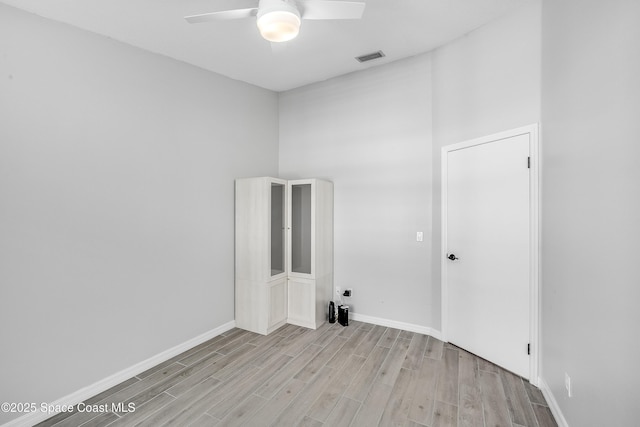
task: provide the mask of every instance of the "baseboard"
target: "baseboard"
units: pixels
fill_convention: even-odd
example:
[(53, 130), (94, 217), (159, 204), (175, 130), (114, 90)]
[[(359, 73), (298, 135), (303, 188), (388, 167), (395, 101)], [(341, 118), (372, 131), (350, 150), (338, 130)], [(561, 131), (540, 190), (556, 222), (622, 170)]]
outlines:
[(424, 326), (408, 323), (387, 319), (380, 318), (356, 313), (350, 314), (350, 318), (356, 321), (361, 321), (367, 323), (399, 329), (431, 336), (438, 339), (442, 338), (441, 332), (432, 328)]
[[(90, 385), (50, 403), (50, 405), (57, 406), (73, 406), (109, 389), (110, 388), (155, 366), (185, 351), (190, 349), (235, 327), (235, 321), (230, 321), (216, 328), (206, 332), (187, 341), (160, 353), (132, 366)], [(56, 413), (47, 413), (38, 411), (30, 413), (2, 425), (2, 427), (28, 427), (38, 423), (56, 415)]]
[(548, 404), (551, 411), (559, 427), (570, 427), (566, 420), (551, 390), (543, 378), (539, 378), (539, 382), (540, 388), (545, 399)]

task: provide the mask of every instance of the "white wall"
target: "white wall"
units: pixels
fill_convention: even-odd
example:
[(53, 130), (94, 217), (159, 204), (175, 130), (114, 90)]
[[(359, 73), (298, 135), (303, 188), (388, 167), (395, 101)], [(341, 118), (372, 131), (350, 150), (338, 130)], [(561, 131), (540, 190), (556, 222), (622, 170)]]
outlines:
[[(236, 176), (277, 175), (278, 106), (276, 94), (41, 18), (0, 5), (0, 402), (50, 402), (205, 332), (233, 320), (233, 189)], [(0, 425), (12, 416), (0, 413)]]
[[(432, 171), (431, 146), (431, 57), (426, 54), (420, 56), (336, 78), (280, 94), (280, 175), (285, 178), (318, 177), (334, 181), (335, 220), (335, 286), (354, 289), (351, 309), (355, 313), (430, 327), (435, 322), (434, 309), (440, 302), (433, 299), (433, 287), (431, 281), (431, 175)], [(425, 232), (424, 242), (416, 243), (416, 230)]]
[[(589, 0), (545, 0), (543, 6), (542, 92), (543, 130), (542, 212), (543, 354), (542, 375), (570, 426), (638, 426), (640, 394), (640, 381), (638, 328), (640, 324), (640, 167), (640, 137), (640, 2), (628, 0), (601, 1)], [(564, 387), (564, 372), (571, 376), (574, 396), (568, 399)]]
[[(280, 175), (289, 178), (315, 176), (335, 181), (335, 282), (338, 287), (354, 287), (353, 308), (356, 313), (420, 325), (438, 331), (440, 326), (440, 150), (442, 146), (540, 121), (540, 3), (534, 1), (517, 12), (497, 20), (431, 53), (326, 81), (280, 94)], [(425, 231), (424, 243), (415, 242), (415, 231)]]
[[(434, 51), (433, 56), (433, 157), (434, 161), (433, 176), (433, 251), (434, 255), (433, 283), (440, 283), (441, 236), (441, 190), (441, 150), (443, 146), (535, 123), (540, 122), (540, 2), (533, 2), (515, 13), (504, 17), (474, 31), (465, 36)], [(433, 327), (440, 328), (440, 306), (438, 306), (438, 315)], [(440, 291), (439, 286), (433, 300), (440, 301)]]

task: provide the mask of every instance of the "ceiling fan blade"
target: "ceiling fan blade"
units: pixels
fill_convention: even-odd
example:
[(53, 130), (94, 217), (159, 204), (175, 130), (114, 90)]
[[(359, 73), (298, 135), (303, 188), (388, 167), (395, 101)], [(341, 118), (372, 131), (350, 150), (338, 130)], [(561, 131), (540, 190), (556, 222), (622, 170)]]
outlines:
[(255, 16), (257, 14), (258, 8), (247, 8), (245, 9), (240, 9), (221, 11), (188, 16), (185, 16), (185, 20), (190, 23), (199, 23), (216, 21), (225, 20), (230, 20), (247, 18)]
[(298, 3), (300, 7), (301, 15), (303, 19), (317, 20), (334, 19), (360, 19), (365, 9), (365, 2), (340, 1), (322, 0), (305, 0)]

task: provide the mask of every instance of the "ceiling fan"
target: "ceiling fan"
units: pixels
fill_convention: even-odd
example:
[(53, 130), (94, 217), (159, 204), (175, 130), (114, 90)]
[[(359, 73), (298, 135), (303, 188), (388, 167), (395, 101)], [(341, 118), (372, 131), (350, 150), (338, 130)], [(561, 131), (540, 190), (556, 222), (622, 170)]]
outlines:
[(236, 9), (186, 16), (185, 19), (190, 23), (199, 23), (223, 20), (230, 20), (256, 17), (258, 28), (262, 37), (271, 42), (283, 42), (295, 38), (298, 34), (302, 19), (319, 20), (352, 19), (361, 19), (365, 6), (364, 2), (328, 0), (259, 0), (257, 7), (240, 9)]

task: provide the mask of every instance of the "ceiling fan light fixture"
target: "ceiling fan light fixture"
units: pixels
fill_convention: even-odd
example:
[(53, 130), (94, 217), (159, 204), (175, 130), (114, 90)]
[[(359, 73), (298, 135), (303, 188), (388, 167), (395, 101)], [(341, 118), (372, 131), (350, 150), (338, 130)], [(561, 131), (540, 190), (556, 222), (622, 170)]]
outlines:
[(271, 42), (285, 42), (293, 39), (298, 35), (301, 22), (299, 14), (292, 11), (284, 10), (275, 10), (260, 15), (257, 20), (257, 25), (262, 37)]

